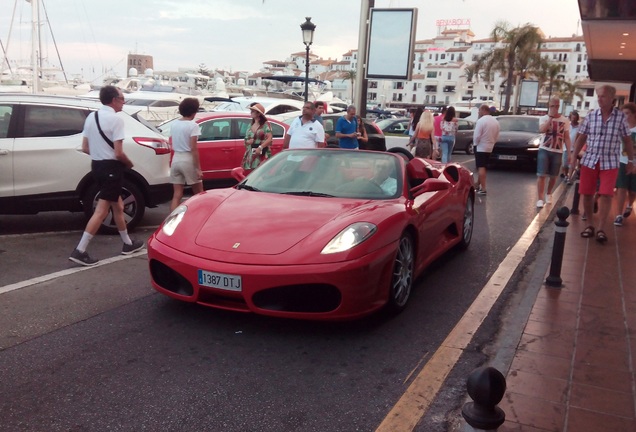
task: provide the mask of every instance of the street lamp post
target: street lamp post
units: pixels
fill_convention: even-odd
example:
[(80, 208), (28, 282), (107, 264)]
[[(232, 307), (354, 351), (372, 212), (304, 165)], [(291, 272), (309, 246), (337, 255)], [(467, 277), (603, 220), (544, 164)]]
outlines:
[(311, 43), (312, 45), (314, 32), (316, 25), (311, 22), (311, 17), (306, 17), (306, 21), (300, 25), (302, 31), (303, 37), (303, 42), (306, 46), (306, 61), (305, 65), (306, 69), (305, 84), (305, 97), (304, 99), (306, 103), (308, 100), (309, 61), (309, 55), (310, 47)]

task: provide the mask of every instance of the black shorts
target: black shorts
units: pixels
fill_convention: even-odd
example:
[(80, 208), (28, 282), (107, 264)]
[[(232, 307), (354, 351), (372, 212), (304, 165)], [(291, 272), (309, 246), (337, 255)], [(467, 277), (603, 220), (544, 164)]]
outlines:
[(475, 157), (475, 163), (477, 168), (483, 167), (483, 168), (487, 167), (490, 156), (490, 152), (479, 152), (475, 151), (474, 153)]
[(123, 183), (125, 166), (120, 161), (114, 160), (93, 160), (91, 166), (93, 176), (99, 188), (99, 199), (101, 199), (112, 202), (117, 202), (119, 199), (121, 194)]

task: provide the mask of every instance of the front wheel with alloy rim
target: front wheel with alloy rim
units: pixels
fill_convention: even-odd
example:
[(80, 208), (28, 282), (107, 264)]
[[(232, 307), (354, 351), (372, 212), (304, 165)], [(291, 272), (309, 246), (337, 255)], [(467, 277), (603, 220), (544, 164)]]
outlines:
[[(137, 186), (132, 182), (124, 179), (121, 196), (124, 206), (124, 217), (128, 229), (131, 230), (142, 220), (145, 210), (145, 200), (143, 195)], [(91, 217), (96, 207), (99, 196), (99, 190), (96, 184), (92, 184), (85, 193), (83, 199), (84, 212), (87, 218)], [(118, 230), (111, 209), (100, 227), (101, 232), (109, 234), (117, 234)]]
[(473, 195), (469, 192), (466, 202), (464, 214), (462, 224), (462, 230), (460, 243), (458, 245), (460, 249), (466, 249), (469, 245), (471, 241), (473, 232), (474, 224), (474, 200)]
[(468, 155), (473, 155), (474, 153), (474, 149), (473, 142), (471, 142), (466, 146), (465, 151), (465, 153)]
[(390, 313), (399, 313), (405, 308), (410, 297), (413, 284), (414, 272), (414, 243), (412, 238), (408, 233), (404, 233), (400, 239), (394, 263), (387, 308)]

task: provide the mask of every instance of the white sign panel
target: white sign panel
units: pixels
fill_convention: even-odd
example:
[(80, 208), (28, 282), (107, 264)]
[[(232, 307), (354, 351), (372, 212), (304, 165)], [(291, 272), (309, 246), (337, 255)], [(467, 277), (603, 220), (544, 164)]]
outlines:
[(413, 58), (416, 26), (417, 20), (417, 9), (378, 9), (371, 9), (367, 56), (366, 78), (411, 80), (413, 66)]

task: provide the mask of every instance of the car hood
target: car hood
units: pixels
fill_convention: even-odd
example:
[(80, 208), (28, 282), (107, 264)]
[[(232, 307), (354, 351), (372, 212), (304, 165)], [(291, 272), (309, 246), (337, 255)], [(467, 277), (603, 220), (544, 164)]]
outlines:
[[(351, 216), (365, 212), (367, 200), (346, 200), (335, 198), (306, 197), (244, 191), (236, 191), (215, 208), (201, 227), (195, 238), (196, 245), (222, 252), (238, 252), (246, 254), (276, 255), (284, 252), (316, 232), (325, 243), (338, 232), (329, 232), (344, 228)], [(324, 227), (337, 220), (343, 221), (330, 229)]]
[(496, 146), (506, 147), (509, 146), (526, 146), (530, 140), (536, 137), (540, 137), (542, 134), (537, 133), (533, 132), (511, 131), (502, 131), (499, 133), (499, 137), (496, 143)]

